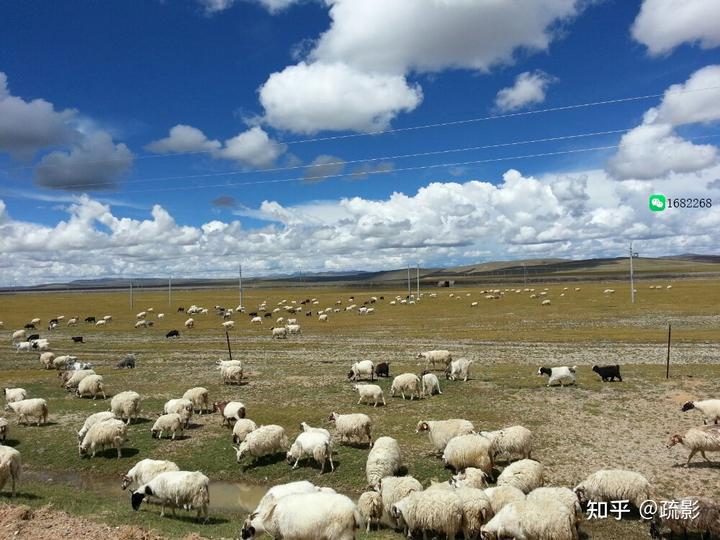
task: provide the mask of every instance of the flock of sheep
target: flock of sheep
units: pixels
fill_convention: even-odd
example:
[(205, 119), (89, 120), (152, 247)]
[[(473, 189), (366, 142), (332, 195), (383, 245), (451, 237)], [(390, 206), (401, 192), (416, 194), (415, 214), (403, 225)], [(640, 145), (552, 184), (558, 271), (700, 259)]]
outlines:
[[(367, 445), (365, 481), (368, 488), (356, 502), (328, 487), (320, 487), (306, 480), (273, 486), (243, 523), (240, 538), (251, 539), (266, 533), (273, 537), (296, 540), (354, 540), (357, 529), (388, 526), (403, 530), (406, 536), (440, 534), (452, 540), (460, 535), (466, 539), (577, 540), (587, 502), (626, 500), (637, 509), (657, 493), (645, 476), (630, 470), (604, 469), (592, 473), (574, 487), (545, 486), (544, 465), (533, 457), (533, 433), (521, 424), (485, 432), (466, 419), (418, 420), (414, 432), (427, 434), (433, 452), (453, 474), (449, 480), (425, 487), (406, 470), (399, 441), (389, 436), (373, 437), (373, 422), (366, 413), (331, 413), (328, 418), (332, 431), (304, 423), (291, 445), (285, 428), (276, 424), (258, 425), (248, 417), (248, 407), (241, 401), (212, 401), (206, 387), (189, 388), (181, 398), (168, 400), (150, 430), (151, 437), (180, 436), (194, 414), (219, 413), (223, 424), (232, 428), (233, 451), (238, 464), (249, 457), (254, 460), (283, 452), (293, 470), (306, 458), (318, 463), (321, 474), (334, 472), (333, 444)], [(208, 519), (210, 479), (200, 471), (183, 471), (172, 461), (143, 459), (126, 472), (121, 485), (123, 490), (135, 485), (130, 504), (136, 511), (144, 500), (160, 504), (162, 517), (166, 508), (196, 510), (198, 518)], [(120, 458), (130, 424), (140, 416), (142, 396), (130, 390), (114, 394), (108, 410), (90, 415), (77, 432), (79, 455), (92, 457), (106, 448), (114, 448)], [(407, 372), (393, 377), (389, 395), (414, 400), (442, 394), (437, 371), (443, 372), (447, 380), (468, 381), (473, 360), (454, 358), (448, 349), (418, 352), (424, 370), (418, 374)], [(41, 367), (57, 370), (64, 387), (80, 396), (106, 399), (103, 377), (72, 355), (58, 355), (31, 345), (40, 352)], [(707, 460), (705, 451), (720, 451), (720, 399), (687, 402), (681, 410), (698, 409), (706, 424), (672, 437), (668, 445), (683, 444), (691, 451), (687, 462), (698, 452)], [(651, 535), (657, 537), (665, 528), (675, 533), (697, 532), (720, 536), (720, 505), (704, 497), (684, 497), (698, 507), (698, 515), (680, 519), (655, 515), (651, 521)], [(390, 377), (390, 364), (364, 360), (353, 363), (347, 375), (359, 397), (357, 405), (388, 406), (382, 387), (373, 383), (375, 377)], [(46, 399), (30, 397), (23, 388), (5, 388), (6, 411), (16, 413), (19, 423), (46, 423), (49, 409)], [(13, 497), (22, 470), (20, 451), (0, 444), (0, 490), (11, 480)], [(576, 384), (576, 366), (540, 367), (537, 375), (548, 375), (548, 386)], [(223, 383), (240, 382), (244, 374), (241, 360), (217, 361)], [(271, 311), (263, 301), (257, 312), (248, 314), (253, 324), (282, 309), (296, 314), (304, 311), (296, 302), (282, 302)], [(296, 318), (277, 317), (274, 323), (287, 325), (271, 328), (273, 338), (286, 338), (288, 333), (301, 333)], [(603, 381), (622, 380), (619, 366), (592, 366)], [(379, 299), (374, 296), (360, 307), (352, 303), (343, 310), (372, 315)], [(329, 313), (341, 311), (341, 307), (315, 310), (320, 321), (327, 322)], [(220, 308), (225, 330), (233, 327), (230, 310)], [(393, 305), (418, 302), (419, 298), (410, 295), (389, 301)], [(6, 419), (0, 417), (0, 440), (5, 441), (10, 427)], [(135, 368), (135, 357), (125, 357), (116, 367)], [(187, 314), (206, 314), (208, 309), (192, 305)], [(488, 299), (498, 299), (505, 291), (483, 291)], [(137, 315), (138, 322), (147, 321), (150, 309)], [(184, 323), (189, 330), (195, 325), (192, 317)], [(314, 298), (299, 304), (318, 305)], [(26, 337), (15, 331), (13, 341)], [(100, 320), (110, 323), (111, 315)]]

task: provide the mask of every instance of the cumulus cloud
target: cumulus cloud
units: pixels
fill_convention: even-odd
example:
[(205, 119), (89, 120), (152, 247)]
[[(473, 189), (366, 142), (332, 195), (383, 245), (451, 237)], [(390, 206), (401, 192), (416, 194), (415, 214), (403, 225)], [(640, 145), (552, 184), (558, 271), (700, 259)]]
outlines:
[(657, 110), (657, 121), (666, 122), (676, 126), (694, 123), (707, 123), (720, 121), (720, 65), (710, 65), (695, 71), (684, 84), (676, 84), (671, 86), (666, 90), (661, 104)]
[(330, 28), (320, 36), (304, 60), (271, 75), (259, 90), (261, 103), (265, 110), (264, 121), (277, 128), (305, 134), (326, 130), (375, 131), (385, 129), (398, 114), (414, 110), (422, 100), (422, 90), (418, 84), (409, 83), (407, 79), (413, 73), (439, 72), (448, 69), (466, 69), (488, 73), (496, 65), (513, 63), (517, 51), (545, 51), (556, 34), (556, 27), (577, 14), (579, 1), (571, 0), (519, 0), (512, 2), (480, 2), (469, 0), (326, 0), (331, 20)]
[(182, 124), (178, 124), (170, 129), (168, 137), (149, 143), (145, 148), (149, 151), (162, 154), (166, 153), (209, 152), (221, 148), (221, 142), (214, 140), (209, 140), (202, 131), (192, 126)]
[(372, 132), (387, 128), (391, 120), (400, 113), (414, 110), (422, 100), (422, 92), (419, 86), (409, 84), (404, 76), (359, 71), (341, 62), (329, 63), (320, 62), (310, 63), (302, 62), (272, 74), (259, 90), (260, 101), (265, 111), (264, 120), (273, 127), (305, 134), (312, 134), (322, 130), (349, 130)]
[(343, 159), (335, 156), (322, 154), (315, 158), (305, 169), (303, 175), (306, 182), (318, 182), (323, 181), (327, 177), (340, 174), (346, 165)]
[(720, 3), (711, 1), (699, 0), (644, 0), (640, 11), (631, 28), (633, 38), (647, 47), (650, 54), (657, 55), (667, 53), (683, 43), (696, 44), (705, 49), (716, 47), (720, 44), (720, 27), (717, 23), (720, 18)]
[(159, 267), (175, 276), (226, 276), (235, 273), (237, 260), (228, 254), (238, 253), (253, 254), (242, 262), (249, 275), (289, 272), (361, 269), (374, 270), (403, 267), (407, 260), (419, 261), (425, 266), (446, 266), (451, 261), (466, 263), (484, 259), (524, 258), (531, 253), (536, 256), (583, 258), (624, 254), (627, 240), (637, 240), (636, 248), (648, 256), (683, 252), (716, 253), (720, 207), (715, 206), (690, 219), (687, 212), (650, 212), (647, 207), (647, 195), (657, 192), (685, 196), (711, 196), (707, 184), (720, 177), (720, 165), (696, 174), (671, 173), (665, 179), (616, 181), (600, 169), (573, 175), (527, 176), (509, 169), (499, 181), (432, 182), (411, 194), (397, 192), (380, 201), (356, 197), (288, 206), (269, 200), (252, 209), (239, 206), (234, 214), (267, 221), (259, 228), (244, 228), (240, 220), (228, 221), (213, 220), (194, 227), (180, 225), (162, 206), (154, 206), (146, 220), (118, 216), (118, 210), (87, 197), (80, 197), (67, 208), (68, 216), (53, 226), (16, 220), (0, 200), (0, 251), (7, 256), (0, 259), (3, 280), (29, 282), (87, 277), (155, 275)]
[(115, 188), (119, 179), (131, 166), (133, 162), (133, 155), (124, 143), (115, 144), (109, 134), (103, 131), (98, 131), (86, 136), (84, 140), (71, 148), (69, 152), (59, 151), (51, 152), (43, 157), (35, 169), (36, 183), (43, 187), (75, 191), (86, 190), (95, 191)]
[(55, 110), (53, 104), (41, 99), (26, 101), (19, 97), (12, 95), (8, 86), (6, 73), (0, 72), (0, 151), (7, 152), (17, 159), (31, 159), (39, 149), (53, 145), (66, 144), (76, 139), (78, 135), (76, 131), (70, 127), (69, 122), (77, 117), (77, 111), (70, 109), (59, 111)]
[(549, 85), (555, 79), (542, 71), (538, 70), (534, 72), (523, 72), (517, 76), (513, 86), (501, 89), (497, 94), (495, 102), (495, 106), (499, 111), (504, 112), (517, 110), (531, 104), (541, 103), (545, 100), (546, 90)]

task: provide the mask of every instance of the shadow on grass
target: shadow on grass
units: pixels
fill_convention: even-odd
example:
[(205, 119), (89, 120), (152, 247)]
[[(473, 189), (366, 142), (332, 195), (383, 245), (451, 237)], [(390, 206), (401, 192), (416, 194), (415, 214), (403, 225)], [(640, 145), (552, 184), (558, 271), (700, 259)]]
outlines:
[[(117, 452), (116, 448), (110, 448), (100, 451), (96, 452), (95, 459), (99, 458), (110, 459), (118, 459)], [(122, 454), (120, 459), (126, 459), (131, 458), (139, 454), (140, 450), (133, 448), (122, 448)]]
[(17, 491), (15, 498), (11, 497), (8, 491), (7, 496), (3, 495), (0, 495), (0, 498), (5, 499), (9, 503), (17, 502), (23, 500), (27, 501), (36, 500), (41, 500), (42, 498), (41, 496), (31, 493)]
[(19, 440), (12, 439), (8, 439), (4, 441), (0, 441), (0, 445), (1, 444), (5, 446), (13, 447), (17, 446), (20, 442)]
[[(181, 522), (200, 525), (220, 525), (229, 523), (229, 520), (224, 518), (209, 516), (208, 521), (203, 524), (203, 516), (199, 520), (196, 516), (196, 510), (187, 511), (179, 509), (176, 509), (176, 513), (174, 516), (170, 508), (166, 508), (165, 513), (162, 519), (170, 519)], [(147, 513), (154, 514), (156, 512), (146, 510)], [(156, 516), (159, 517), (159, 510), (157, 510)]]
[(130, 424), (130, 426), (135, 425), (139, 425), (148, 423), (153, 422), (155, 421), (148, 418), (141, 417), (132, 420)]
[(20, 428), (42, 428), (48, 426), (55, 426), (59, 424), (57, 422), (49, 421), (48, 421), (38, 426), (36, 423), (31, 423), (27, 424), (21, 423), (16, 427)]
[(720, 462), (715, 462), (698, 461), (694, 462), (691, 462), (687, 467), (685, 463), (677, 463), (672, 465), (673, 468), (677, 468), (684, 469), (682, 468), (695, 469), (720, 469)]
[(286, 460), (286, 453), (277, 453), (275, 454), (261, 457), (255, 459), (250, 463), (244, 466), (243, 467), (243, 471), (251, 470), (262, 466), (273, 465), (281, 462)]

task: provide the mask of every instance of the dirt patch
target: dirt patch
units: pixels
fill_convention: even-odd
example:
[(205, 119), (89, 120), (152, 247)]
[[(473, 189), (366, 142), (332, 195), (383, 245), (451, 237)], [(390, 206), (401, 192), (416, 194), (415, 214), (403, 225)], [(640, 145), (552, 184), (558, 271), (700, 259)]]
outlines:
[[(76, 539), (80, 538), (95, 539), (105, 537), (112, 537), (118, 540), (163, 540), (167, 538), (137, 527), (124, 525), (119, 527), (112, 527), (81, 518), (72, 516), (64, 512), (55, 510), (50, 505), (34, 510), (24, 505), (19, 506), (0, 504), (0, 537), (4, 538), (56, 540)], [(201, 536), (193, 534), (185, 536), (185, 540), (203, 540)]]
[(689, 393), (680, 391), (681, 392), (673, 392), (669, 393), (667, 397), (672, 401), (678, 405), (682, 405), (687, 402), (695, 399), (694, 395)]

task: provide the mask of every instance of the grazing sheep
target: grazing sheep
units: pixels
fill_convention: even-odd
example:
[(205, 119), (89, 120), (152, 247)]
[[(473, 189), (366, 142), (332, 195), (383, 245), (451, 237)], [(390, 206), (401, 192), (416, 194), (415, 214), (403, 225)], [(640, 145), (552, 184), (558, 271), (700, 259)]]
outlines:
[(15, 344), (16, 349), (16, 353), (21, 352), (30, 352), (32, 349), (32, 343), (27, 341), (22, 341), (24, 342), (19, 342)]
[(674, 515), (671, 511), (665, 515), (661, 512), (654, 513), (650, 525), (650, 536), (654, 539), (661, 539), (663, 527), (670, 529), (671, 536), (677, 534), (683, 534), (685, 539), (689, 533), (698, 533), (702, 539), (706, 533), (711, 538), (720, 538), (720, 504), (708, 497), (683, 497), (683, 498), (670, 501), (659, 501), (660, 505), (670, 508), (690, 508), (694, 511), (689, 515), (685, 516), (678, 512)]
[(337, 433), (340, 439), (341, 444), (345, 442), (358, 444), (367, 443), (372, 447), (373, 443), (371, 432), (371, 422), (370, 417), (362, 413), (342, 414), (332, 412), (328, 420), (334, 424)]
[(188, 330), (193, 328), (195, 323), (194, 319), (192, 318), (188, 318), (184, 323), (184, 325)]
[(26, 399), (27, 395), (27, 391), (22, 388), (4, 388), (4, 394), (6, 403), (9, 403), (19, 401)]
[(327, 314), (320, 314), (318, 318), (319, 322), (328, 322), (329, 318)]
[(442, 457), (445, 466), (449, 467), (458, 472), (462, 471), (468, 467), (472, 467), (480, 469), (490, 475), (494, 463), (491, 450), (491, 443), (488, 439), (477, 434), (473, 434), (460, 435), (456, 436), (449, 440), (443, 452)]
[(374, 444), (368, 455), (366, 463), (366, 477), (368, 486), (374, 487), (378, 485), (382, 478), (389, 476), (393, 476), (402, 468), (402, 461), (399, 443), (393, 438), (384, 436), (377, 439)]
[(234, 444), (238, 444), (244, 441), (247, 435), (253, 431), (257, 429), (257, 424), (253, 421), (249, 419), (237, 419), (233, 427), (233, 431), (232, 440)]
[(386, 362), (380, 362), (375, 368), (375, 374), (378, 378), (382, 376), (383, 377), (389, 377), (389, 370), (390, 364)]
[(620, 382), (622, 382), (622, 378), (620, 374), (620, 365), (615, 365), (599, 366), (595, 365), (592, 367), (592, 371), (597, 373), (601, 377), (603, 382), (614, 381), (616, 377)]
[(106, 420), (113, 419), (117, 419), (114, 413), (110, 411), (103, 411), (90, 415), (85, 421), (82, 427), (77, 434), (77, 439), (80, 444), (90, 428), (97, 423), (102, 422)]
[(720, 426), (715, 425), (705, 426), (695, 428), (691, 428), (682, 436), (677, 434), (672, 436), (667, 446), (669, 448), (677, 444), (681, 444), (690, 450), (690, 453), (685, 466), (688, 467), (691, 459), (695, 454), (699, 452), (705, 461), (710, 462), (704, 453), (707, 451), (720, 451)]
[(209, 393), (207, 389), (203, 387), (195, 387), (186, 391), (183, 395), (183, 399), (188, 400), (192, 403), (193, 409), (198, 411), (201, 416), (205, 411), (209, 410)]
[(603, 469), (591, 474), (573, 489), (584, 508), (588, 501), (603, 501), (628, 500), (630, 504), (639, 509), (643, 502), (651, 498), (651, 487), (649, 481), (641, 474), (633, 471), (613, 469)]
[(383, 391), (380, 386), (371, 384), (357, 384), (353, 385), (353, 389), (357, 391), (360, 397), (358, 401), (358, 405), (362, 403), (366, 399), (374, 401), (374, 408), (381, 402), (385, 406), (386, 404)]
[(288, 445), (288, 441), (283, 427), (273, 424), (260, 426), (248, 434), (243, 442), (239, 446), (235, 446), (237, 463), (240, 463), (244, 456), (249, 455), (256, 459), (266, 456), (274, 454), (287, 450)]
[(443, 490), (432, 490), (426, 491), (414, 492), (396, 503), (390, 509), (390, 513), (405, 529), (409, 538), (420, 531), (424, 537), (431, 531), (446, 535), (449, 540), (454, 540), (462, 528), (463, 510), (461, 498), (453, 491)]
[(569, 511), (561, 502), (553, 500), (545, 501), (529, 501), (525, 500), (508, 504), (486, 524), (481, 527), (482, 540), (498, 540), (502, 538), (572, 540), (577, 539), (577, 532), (574, 522), (574, 518)]
[(91, 369), (83, 369), (81, 370), (75, 371), (65, 383), (64, 388), (69, 391), (75, 389), (77, 389), (81, 381), (85, 378), (97, 374)]
[(258, 316), (252, 317), (250, 322), (253, 324), (263, 324), (263, 322), (262, 317)]
[(489, 499), (482, 489), (467, 487), (458, 487), (452, 491), (460, 498), (462, 505), (462, 514), (463, 512), (462, 526), (463, 538), (467, 539), (480, 538), (481, 526), (489, 521), (494, 515), (491, 504)]
[(147, 328), (151, 325), (151, 321), (148, 321), (144, 319), (139, 321), (138, 321), (134, 324), (134, 328)]
[(121, 457), (121, 447), (127, 439), (126, 433), (127, 428), (125, 424), (122, 420), (114, 419), (110, 419), (96, 423), (90, 427), (79, 446), (79, 453), (80, 457), (84, 457), (90, 452), (93, 458), (98, 450), (103, 450), (107, 446), (111, 446), (117, 449), (118, 459)]
[(366, 525), (366, 532), (369, 533), (373, 523), (378, 530), (383, 513), (383, 506), (380, 494), (374, 491), (368, 491), (362, 493), (359, 498), (357, 505), (359, 514)]
[(235, 325), (235, 323), (233, 320), (229, 320), (222, 323), (222, 325), (223, 329), (227, 331), (233, 329)]
[(467, 467), (464, 471), (453, 476), (449, 483), (456, 487), (467, 487), (479, 489), (483, 489), (488, 487), (488, 475), (480, 469), (472, 467)]
[(127, 368), (131, 369), (135, 369), (136, 359), (133, 354), (129, 354), (124, 357), (121, 361), (116, 364), (116, 368), (119, 369)]
[(526, 497), (522, 491), (511, 485), (504, 485), (500, 486), (485, 488), (484, 492), (490, 501), (492, 509), (495, 514), (499, 513), (501, 509), (509, 504), (520, 501), (524, 501)]
[(209, 478), (200, 472), (178, 471), (168, 471), (159, 474), (133, 492), (131, 498), (131, 505), (134, 510), (138, 510), (142, 502), (150, 496), (160, 500), (161, 508), (160, 517), (164, 517), (165, 506), (170, 505), (174, 516), (176, 506), (190, 509), (197, 508), (197, 520), (203, 515), (205, 524), (208, 520), (209, 492)]
[(20, 452), (13, 448), (6, 446), (0, 445), (0, 492), (10, 478), (12, 487), (11, 494), (12, 498), (16, 496), (16, 486), (22, 474), (22, 464)]
[[(286, 327), (288, 331), (289, 334), (294, 335), (301, 335), (301, 328), (299, 324), (287, 324)], [(296, 320), (294, 319), (289, 319), (289, 321), (292, 320)]]
[(222, 366), (220, 371), (223, 384), (241, 384), (243, 376), (243, 371), (242, 367), (236, 366)]
[(288, 334), (288, 331), (286, 327), (271, 327), (271, 338), (276, 339), (286, 339)]
[(602, 292), (605, 294), (611, 294), (615, 293), (615, 290), (613, 289), (606, 289)]
[(263, 523), (264, 519), (271, 513), (278, 500), (284, 497), (291, 495), (305, 493), (325, 492), (334, 493), (331, 488), (322, 488), (318, 487), (306, 480), (302, 480), (273, 486), (264, 495), (253, 512), (248, 517), (245, 521), (244, 526), (247, 527), (254, 526), (256, 529), (256, 534), (261, 534), (264, 532)]
[(26, 334), (25, 330), (16, 330), (18, 331), (14, 331), (11, 338), (11, 342), (14, 343), (21, 340), (25, 340)]
[(43, 423), (47, 422), (48, 412), (48, 408), (46, 400), (39, 398), (34, 398), (30, 399), (26, 399), (5, 404), (5, 411), (12, 411), (18, 415), (17, 425), (18, 424), (22, 423), (29, 426), (28, 417), (37, 419), (37, 426), (39, 426)]
[(542, 367), (538, 368), (537, 376), (548, 375), (549, 377), (547, 387), (551, 386), (557, 383), (562, 387), (566, 385), (574, 385), (576, 382), (575, 372), (576, 374), (576, 366), (569, 367), (565, 366), (560, 367), (551, 367), (553, 368)]
[(356, 381), (360, 380), (361, 376), (366, 378), (369, 376), (371, 381), (373, 380), (374, 370), (374, 363), (370, 360), (364, 360), (359, 362), (356, 362), (352, 365), (347, 377), (349, 380)]
[(411, 401), (415, 396), (420, 400), (422, 390), (420, 378), (416, 375), (412, 373), (404, 373), (393, 378), (390, 393), (393, 398), (398, 392), (405, 400), (405, 394), (409, 394)]
[(518, 488), (526, 494), (539, 487), (542, 487), (544, 482), (543, 475), (544, 468), (542, 464), (534, 460), (528, 459), (522, 459), (507, 466), (497, 478), (497, 485), (511, 485)]
[(72, 326), (77, 326), (78, 322), (78, 318), (76, 317), (72, 317), (74, 318), (70, 318), (67, 322), (67, 326), (69, 327)]
[(452, 356), (449, 350), (432, 350), (418, 353), (416, 357), (418, 359), (425, 359), (425, 365), (426, 369), (434, 368), (436, 364), (442, 367), (449, 365), (452, 360)]
[(440, 421), (419, 421), (414, 432), (418, 433), (423, 432), (427, 432), (430, 441), (434, 448), (435, 452), (442, 453), (450, 440), (455, 436), (471, 434), (475, 431), (472, 423), (463, 419), (449, 419)]
[(308, 424), (305, 422), (301, 422), (300, 426), (303, 432), (316, 432), (324, 434), (325, 436), (329, 438), (331, 437), (330, 432), (326, 429), (322, 428), (312, 427)]
[(297, 322), (297, 318), (288, 318), (287, 323), (288, 326), (295, 325), (299, 324)]
[(379, 484), (374, 488), (379, 492), (381, 499), (381, 514), (383, 509), (387, 509), (389, 518), (394, 526), (398, 525), (397, 520), (389, 514), (389, 510), (393, 505), (407, 496), (414, 492), (423, 490), (422, 484), (412, 476), (405, 476), (401, 477), (393, 476), (386, 476), (380, 480)]
[(0, 417), (0, 439), (3, 443), (6, 441), (9, 430), (9, 425), (8, 421), (4, 417)]
[(446, 368), (445, 373), (446, 379), (451, 380), (456, 380), (462, 378), (465, 383), (470, 376), (470, 368), (473, 362), (474, 361), (465, 358), (461, 358), (451, 362)]
[[(95, 324), (96, 327), (106, 326), (108, 321), (104, 320), (97, 320)], [(137, 328), (137, 325), (136, 326)]]
[(127, 424), (129, 425), (133, 418), (137, 419), (140, 409), (140, 402), (141, 398), (139, 394), (133, 391), (124, 391), (114, 396), (111, 401), (111, 410), (118, 418), (127, 420)]
[(718, 425), (720, 418), (720, 399), (707, 399), (709, 400), (691, 401), (686, 402), (682, 407), (682, 411), (687, 412), (688, 410), (695, 409), (702, 412), (704, 425), (711, 421)]
[(91, 395), (94, 401), (98, 395), (102, 393), (103, 399), (106, 399), (106, 395), (104, 391), (103, 377), (99, 375), (90, 375), (83, 378), (79, 383), (75, 394), (79, 397), (83, 397), (87, 394)]
[(69, 364), (77, 360), (77, 357), (69, 355), (56, 356), (52, 361), (52, 367), (57, 370), (61, 370), (66, 369)]
[(183, 398), (178, 399), (173, 399), (169, 400), (164, 404), (163, 413), (167, 414), (176, 413), (180, 415), (182, 419), (184, 427), (188, 427), (191, 418), (193, 414), (193, 403), (189, 399)]
[(296, 493), (280, 498), (265, 515), (254, 514), (246, 522), (241, 532), (242, 540), (253, 539), (265, 532), (274, 538), (289, 540), (354, 540), (356, 530), (360, 527), (362, 519), (355, 504), (347, 497), (341, 494), (324, 492)]
[[(576, 495), (571, 489), (564, 487), (539, 487), (527, 494), (526, 500), (531, 501), (536, 501), (541, 503), (548, 500), (553, 501), (558, 501), (564, 505), (574, 518), (574, 524), (577, 526), (582, 516), (582, 509)], [(576, 540), (579, 536), (579, 533), (575, 538)]]
[(430, 396), (436, 394), (442, 394), (442, 391), (440, 389), (439, 381), (436, 375), (432, 373), (423, 372), (421, 380), (422, 388), (422, 396)]
[(509, 460), (514, 455), (519, 455), (527, 459), (531, 458), (532, 446), (532, 431), (522, 426), (518, 425), (491, 432), (481, 432), (479, 433), (491, 440), (493, 453), (494, 458), (501, 455), (507, 456)]
[(180, 334), (178, 330), (176, 329), (174, 329), (166, 333), (166, 339), (174, 338), (175, 337), (179, 338), (180, 336)]
[(230, 420), (238, 420), (245, 417), (246, 413), (245, 405), (241, 402), (237, 401), (223, 401), (213, 403), (213, 412), (219, 411), (223, 419), (222, 421), (222, 425), (230, 425)]
[(321, 465), (320, 475), (324, 472), (326, 460), (330, 462), (331, 471), (334, 471), (334, 464), (332, 458), (332, 442), (329, 433), (323, 433), (319, 431), (302, 431), (298, 436), (286, 454), (287, 462), (293, 464), (293, 469), (296, 469), (300, 460), (306, 456), (312, 456), (314, 460)]
[(53, 363), (54, 358), (55, 359), (56, 355), (52, 352), (44, 352), (40, 354), (39, 359), (42, 364), (46, 370), (52, 369), (54, 368)]
[(184, 427), (186, 424), (182, 415), (178, 413), (170, 413), (159, 416), (151, 429), (151, 436), (154, 438), (162, 439), (163, 433), (164, 432), (172, 433), (172, 440), (174, 440), (178, 431), (182, 435)]

